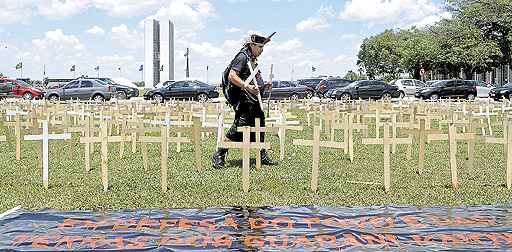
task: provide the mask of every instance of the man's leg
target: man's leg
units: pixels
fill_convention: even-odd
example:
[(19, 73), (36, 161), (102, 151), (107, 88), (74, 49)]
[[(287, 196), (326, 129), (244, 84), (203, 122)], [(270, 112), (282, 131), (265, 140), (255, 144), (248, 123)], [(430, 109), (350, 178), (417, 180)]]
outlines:
[[(235, 112), (235, 117), (232, 125), (228, 132), (226, 133), (225, 137), (229, 140), (235, 142), (241, 142), (243, 138), (243, 136), (241, 132), (237, 132), (237, 127), (241, 126), (240, 125), (240, 120), (242, 115), (242, 111), (238, 110), (236, 111)], [(226, 148), (219, 147), (215, 153), (213, 154), (212, 159), (213, 167), (217, 169), (221, 169), (225, 167), (225, 158), (228, 152), (228, 149)]]

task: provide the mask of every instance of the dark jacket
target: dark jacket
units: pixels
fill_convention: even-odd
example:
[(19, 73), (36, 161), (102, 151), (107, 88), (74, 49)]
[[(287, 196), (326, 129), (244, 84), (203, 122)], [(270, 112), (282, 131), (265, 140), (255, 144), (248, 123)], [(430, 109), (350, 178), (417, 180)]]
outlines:
[[(245, 81), (250, 77), (251, 73), (247, 63), (255, 60), (249, 47), (244, 47), (236, 56), (225, 71), (223, 77), (223, 82), (228, 83), (228, 102), (235, 107), (235, 111), (239, 106), (241, 104), (249, 104), (258, 105), (258, 100), (256, 96), (252, 95), (247, 92), (243, 91), (237, 86), (232, 83), (229, 79), (229, 74), (230, 70), (234, 70), (241, 79)], [(260, 87), (263, 85), (263, 81), (261, 75), (259, 71), (255, 78), (256, 81)], [(258, 65), (257, 64), (253, 64), (254, 68)]]

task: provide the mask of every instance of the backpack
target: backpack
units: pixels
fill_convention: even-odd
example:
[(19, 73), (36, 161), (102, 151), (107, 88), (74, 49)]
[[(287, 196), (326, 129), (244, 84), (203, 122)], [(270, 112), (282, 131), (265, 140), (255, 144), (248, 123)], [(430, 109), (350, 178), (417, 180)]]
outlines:
[[(233, 59), (223, 73), (222, 80), (222, 88), (224, 96), (226, 99), (228, 104), (234, 108), (236, 108), (238, 104), (240, 101), (241, 94), (241, 90), (240, 88), (236, 86), (231, 84), (229, 80), (229, 73), (231, 69), (232, 65), (234, 59)], [(242, 53), (249, 57), (245, 52), (241, 51), (235, 57), (235, 58), (239, 56), (240, 53)]]

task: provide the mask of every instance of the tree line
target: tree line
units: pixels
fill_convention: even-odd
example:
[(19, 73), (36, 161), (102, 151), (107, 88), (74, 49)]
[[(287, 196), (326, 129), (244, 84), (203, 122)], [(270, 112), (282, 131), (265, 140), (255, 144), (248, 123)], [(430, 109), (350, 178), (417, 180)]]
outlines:
[(512, 41), (512, 0), (447, 0), (445, 7), (452, 15), (433, 24), (422, 28), (414, 27), (407, 29), (390, 29), (364, 40), (359, 51), (357, 64), (360, 69), (358, 73), (351, 71), (346, 75), (347, 79), (359, 79), (363, 78), (392, 80), (399, 77), (401, 73), (407, 73), (416, 79), (421, 79), (421, 68), (426, 72), (435, 71), (454, 77), (464, 78), (471, 78), (473, 74), (492, 70), (493, 68), (511, 63)]

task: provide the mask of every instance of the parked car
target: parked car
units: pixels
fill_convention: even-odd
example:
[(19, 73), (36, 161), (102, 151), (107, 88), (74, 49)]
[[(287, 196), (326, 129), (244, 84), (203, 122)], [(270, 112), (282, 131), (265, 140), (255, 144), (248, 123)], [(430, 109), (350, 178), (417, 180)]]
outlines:
[(425, 99), (437, 100), (441, 98), (465, 98), (469, 100), (473, 100), (476, 98), (477, 94), (475, 83), (471, 81), (457, 80), (442, 80), (437, 82), (432, 86), (417, 90), (415, 96), (416, 98)]
[(22, 80), (6, 79), (0, 79), (0, 98), (13, 97), (21, 97), (28, 100), (43, 98), (43, 91), (37, 88), (32, 87), (28, 84)]
[(115, 97), (119, 99), (129, 99), (133, 97), (138, 97), (139, 95), (139, 90), (136, 88), (131, 87), (119, 84), (113, 81), (112, 79), (108, 78), (91, 78), (93, 79), (97, 79), (115, 87), (116, 91)]
[(487, 84), (483, 81), (479, 80), (468, 80), (468, 81), (473, 83), (473, 85), (475, 85), (477, 92), (477, 97), (486, 98), (490, 97), (489, 96), (490, 90), (494, 88), (494, 86)]
[(109, 100), (114, 97), (116, 90), (114, 86), (104, 83), (104, 82), (92, 79), (77, 79), (79, 80), (74, 80), (63, 86), (55, 89), (50, 89), (45, 92), (45, 98), (52, 101), (73, 99), (86, 100), (102, 101)]
[(199, 101), (203, 102), (209, 99), (214, 98), (219, 98), (219, 93), (217, 87), (195, 80), (189, 80), (185, 81), (176, 81), (166, 86), (152, 90), (146, 91), (144, 95), (144, 99), (149, 100), (155, 100), (159, 102), (163, 102), (166, 100), (173, 98), (178, 99), (182, 99), (193, 98)]
[[(322, 80), (321, 80), (318, 84), (315, 89), (319, 97), (329, 97), (325, 95), (327, 94), (326, 93), (331, 90), (341, 88), (346, 86), (351, 83), (352, 83), (352, 81), (344, 79), (336, 78), (327, 78)], [(333, 92), (329, 92), (329, 96), (331, 93)]]
[(397, 86), (388, 84), (383, 81), (371, 80), (362, 80), (360, 81), (356, 81), (351, 83), (345, 87), (336, 89), (330, 94), (330, 98), (337, 99), (345, 100), (356, 99), (377, 99), (381, 98), (383, 99), (400, 98), (400, 92)]
[(59, 88), (74, 80), (76, 80), (76, 78), (74, 79), (53, 79), (45, 78), (43, 81), (43, 86), (47, 89), (52, 89)]
[(162, 82), (161, 82), (156, 85), (155, 86), (156, 89), (164, 87), (175, 82), (174, 80), (170, 80)]
[(439, 81), (440, 80), (429, 80), (431, 81), (426, 81), (425, 83), (425, 87), (429, 87), (433, 85), (435, 83)]
[[(272, 90), (271, 99), (290, 99), (294, 100), (306, 98), (311, 98), (313, 95), (313, 91), (308, 87), (303, 85), (299, 85), (290, 81), (272, 81)], [(263, 93), (262, 98), (268, 98), (270, 94), (266, 89)]]
[(397, 79), (399, 80), (394, 80), (389, 83), (391, 85), (397, 85), (400, 91), (400, 97), (402, 98), (408, 95), (414, 96), (418, 88), (421, 88), (425, 87), (425, 83), (421, 81), (413, 79)]
[(507, 99), (512, 100), (512, 82), (510, 82), (500, 87), (496, 87), (490, 90), (489, 95), (489, 97), (497, 101), (501, 100), (502, 99)]
[(308, 79), (303, 79), (297, 80), (297, 84), (299, 85), (303, 85), (308, 87), (314, 90), (316, 90), (316, 88), (318, 84), (322, 79), (323, 78), (306, 78)]

